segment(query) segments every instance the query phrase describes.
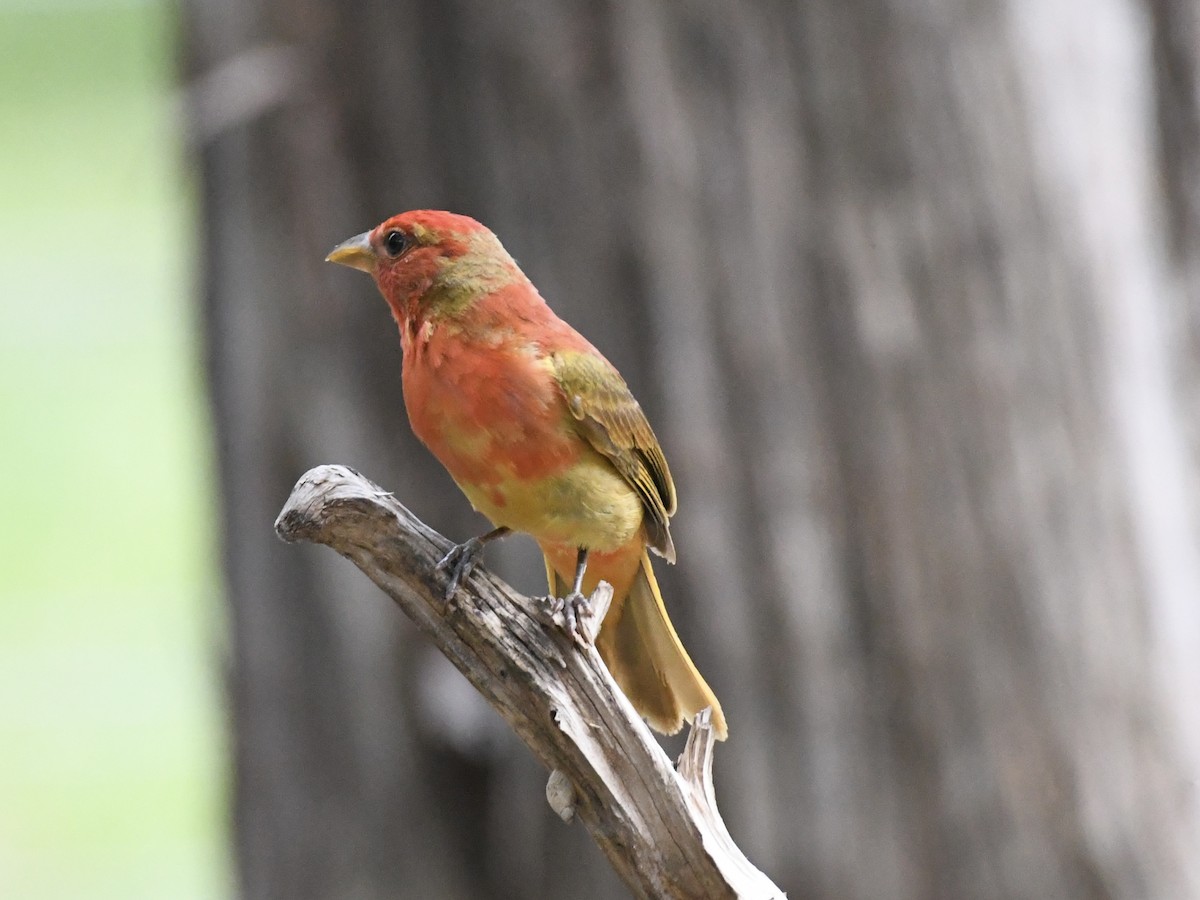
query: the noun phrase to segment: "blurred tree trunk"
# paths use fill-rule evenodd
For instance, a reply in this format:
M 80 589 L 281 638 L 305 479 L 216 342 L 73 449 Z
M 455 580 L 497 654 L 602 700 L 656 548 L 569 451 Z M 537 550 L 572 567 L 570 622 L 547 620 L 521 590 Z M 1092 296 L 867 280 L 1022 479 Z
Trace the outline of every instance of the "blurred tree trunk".
M 456 675 L 350 565 L 328 553 L 279 545 L 270 525 L 296 477 L 316 462 L 347 462 L 389 487 L 436 527 L 460 539 L 483 525 L 406 427 L 395 328 L 369 282 L 320 262 L 331 244 L 405 208 L 432 206 L 470 213 L 493 227 L 555 307 L 612 357 L 649 411 L 680 483 L 679 566 L 661 575 L 683 638 L 729 711 L 732 737 L 718 755 L 717 794 L 736 840 L 793 898 L 1179 898 L 1200 896 L 1200 676 L 1200 478 L 1200 305 L 1199 17 L 1194 0 L 1010 0 L 1001 4 L 883 0 L 674 4 L 643 2 L 363 3 L 353 10 L 330 0 L 186 0 L 185 30 L 203 213 L 204 310 L 220 457 L 229 606 L 234 828 L 242 894 L 248 898 L 624 896 L 583 831 L 553 821 L 541 795 L 544 776 Z M 511 540 L 488 561 L 527 590 L 539 589 L 535 555 Z

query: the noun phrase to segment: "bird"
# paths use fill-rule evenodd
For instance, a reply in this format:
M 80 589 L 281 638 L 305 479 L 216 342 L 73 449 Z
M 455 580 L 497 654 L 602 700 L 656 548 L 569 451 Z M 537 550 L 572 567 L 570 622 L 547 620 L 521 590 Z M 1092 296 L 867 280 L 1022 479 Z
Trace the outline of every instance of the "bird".
M 531 536 L 543 553 L 550 592 L 571 626 L 600 580 L 610 583 L 615 594 L 594 641 L 601 658 L 636 711 L 657 731 L 671 735 L 708 707 L 714 735 L 723 741 L 729 733 L 721 704 L 690 658 L 670 620 L 653 571 L 650 551 L 673 563 L 677 557 L 668 522 L 677 509 L 676 489 L 663 451 L 643 411 L 616 368 L 589 341 L 554 312 L 492 231 L 469 216 L 438 210 L 415 210 L 399 214 L 337 245 L 325 259 L 371 274 L 401 333 L 403 398 L 413 432 L 443 465 L 474 508 L 493 524 L 493 530 L 455 546 L 438 565 L 447 574 L 446 597 L 451 597 L 491 541 L 517 531 Z

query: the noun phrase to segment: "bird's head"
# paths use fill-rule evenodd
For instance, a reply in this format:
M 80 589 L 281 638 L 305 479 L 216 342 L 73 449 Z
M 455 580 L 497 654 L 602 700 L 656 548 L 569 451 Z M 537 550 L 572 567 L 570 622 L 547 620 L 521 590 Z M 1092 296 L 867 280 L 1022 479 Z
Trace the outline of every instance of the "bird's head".
M 370 231 L 354 236 L 335 247 L 325 259 L 370 273 L 399 323 L 411 321 L 415 318 L 454 316 L 472 307 L 479 298 L 523 277 L 515 263 L 491 231 L 470 217 L 442 211 L 416 210 L 393 216 Z

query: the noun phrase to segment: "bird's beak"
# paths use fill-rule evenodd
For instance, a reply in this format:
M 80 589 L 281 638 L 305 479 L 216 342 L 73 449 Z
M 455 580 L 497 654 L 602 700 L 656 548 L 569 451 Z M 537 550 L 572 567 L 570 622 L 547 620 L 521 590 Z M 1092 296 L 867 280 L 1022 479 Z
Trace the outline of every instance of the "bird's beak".
M 326 256 L 326 261 L 337 263 L 371 273 L 375 268 L 377 257 L 370 243 L 370 232 L 364 232 L 340 243 Z

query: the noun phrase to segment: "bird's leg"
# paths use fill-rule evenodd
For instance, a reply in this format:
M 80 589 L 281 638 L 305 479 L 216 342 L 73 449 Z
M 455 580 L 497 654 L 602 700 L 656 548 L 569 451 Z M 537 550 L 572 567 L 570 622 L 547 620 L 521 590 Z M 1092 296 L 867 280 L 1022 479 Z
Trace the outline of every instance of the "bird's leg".
M 580 547 L 578 551 L 575 575 L 571 594 L 582 598 L 581 588 L 587 564 L 588 556 L 588 549 Z
M 575 575 L 572 590 L 565 598 L 552 598 L 552 611 L 556 613 L 562 611 L 568 634 L 582 638 L 586 644 L 590 638 L 582 626 L 582 618 L 591 613 L 591 605 L 581 590 L 588 557 L 588 549 L 581 547 L 578 551 Z
M 450 573 L 444 596 L 447 601 L 452 598 L 459 585 L 470 573 L 479 560 L 486 544 L 510 533 L 510 529 L 505 526 L 500 526 L 480 536 L 472 538 L 461 544 L 456 545 L 437 563 L 436 570 Z

